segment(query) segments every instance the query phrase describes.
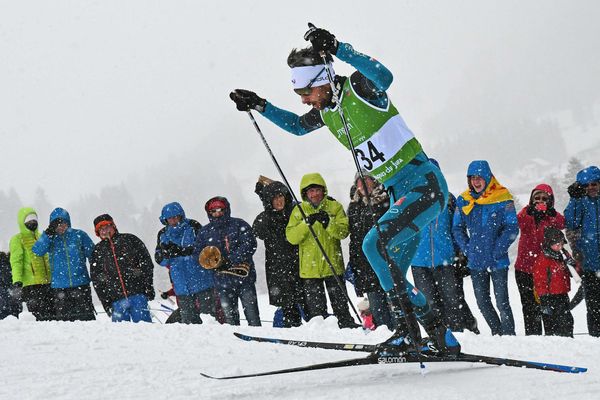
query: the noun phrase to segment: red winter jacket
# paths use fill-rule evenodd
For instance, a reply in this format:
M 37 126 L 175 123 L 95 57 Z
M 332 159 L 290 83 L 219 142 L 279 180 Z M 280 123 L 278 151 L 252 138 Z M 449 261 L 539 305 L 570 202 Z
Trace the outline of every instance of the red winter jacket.
M 520 236 L 518 246 L 518 253 L 515 265 L 515 270 L 531 274 L 533 271 L 533 266 L 538 256 L 542 252 L 541 248 L 543 240 L 544 228 L 551 226 L 563 231 L 565 227 L 565 219 L 563 215 L 557 212 L 555 216 L 546 215 L 537 225 L 534 218 L 535 217 L 527 212 L 529 206 L 525 206 L 517 215 L 520 231 Z M 554 203 L 552 188 L 548 185 L 544 184 L 540 184 L 533 189 L 530 198 L 530 206 L 533 205 L 533 193 L 538 190 L 546 192 L 550 197 L 550 202 L 549 207 L 553 208 Z
M 534 287 L 538 296 L 561 294 L 567 294 L 570 290 L 570 274 L 564 261 L 559 261 L 548 257 L 541 253 L 537 258 L 533 267 L 533 275 Z

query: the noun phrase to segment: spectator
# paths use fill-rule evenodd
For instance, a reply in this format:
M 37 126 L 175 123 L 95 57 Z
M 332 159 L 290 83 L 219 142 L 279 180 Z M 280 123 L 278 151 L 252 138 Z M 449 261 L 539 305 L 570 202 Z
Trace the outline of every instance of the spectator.
M 22 305 L 20 300 L 19 287 L 14 287 L 12 283 L 11 265 L 9 259 L 10 254 L 0 251 L 0 320 L 1 320 L 11 315 L 18 318 L 19 315 L 22 310 Z
M 600 169 L 594 165 L 580 171 L 577 175 L 575 183 L 569 187 L 570 200 L 565 212 L 566 225 L 568 231 L 574 239 L 574 252 L 578 255 L 575 257 L 583 261 L 583 283 L 586 303 L 588 332 L 591 336 L 600 337 L 600 331 L 600 200 L 599 196 L 600 188 Z
M 49 254 L 51 277 L 51 286 L 53 290 L 56 318 L 63 321 L 86 320 L 95 320 L 95 311 L 91 296 L 90 279 L 86 263 L 91 256 L 94 245 L 91 239 L 84 231 L 72 228 L 70 217 L 67 211 L 61 208 L 56 208 L 51 213 L 49 226 L 42 234 L 32 248 L 33 253 L 40 257 Z
M 545 335 L 553 335 L 573 337 L 573 329 L 574 321 L 570 309 L 570 301 L 568 295 L 570 288 L 570 272 L 566 263 L 570 263 L 574 266 L 575 262 L 568 252 L 562 246 L 567 243 L 563 233 L 556 228 L 550 226 L 545 229 L 542 248 L 542 252 L 535 260 L 533 268 L 533 277 L 535 289 L 540 299 Z
M 515 335 L 514 320 L 508 297 L 508 268 L 509 264 L 508 249 L 517 236 L 519 229 L 512 196 L 508 190 L 499 183 L 492 173 L 487 161 L 480 160 L 471 162 L 467 174 L 469 188 L 458 197 L 456 209 L 453 220 L 453 235 L 461 251 L 467 257 L 477 304 L 493 335 Z M 492 305 L 490 293 L 490 278 L 493 284 L 498 314 Z
M 363 252 L 362 245 L 364 238 L 374 224 L 374 220 L 378 220 L 389 208 L 390 203 L 388 195 L 383 185 L 379 182 L 367 171 L 362 170 L 371 205 L 369 206 L 365 193 L 365 189 L 357 172 L 350 196 L 351 200 L 347 212 L 349 223 L 350 242 L 349 247 L 349 265 L 354 278 L 354 285 L 357 296 L 366 295 L 368 300 L 370 315 L 375 326 L 387 326 L 390 330 L 394 331 L 394 322 L 389 310 L 385 293 L 381 287 L 378 278 Z
M 214 273 L 201 268 L 198 264 L 197 258 L 194 254 L 194 243 L 197 235 L 194 226 L 186 216 L 182 206 L 175 201 L 164 206 L 161 213 L 160 220 L 165 226 L 165 231 L 159 234 L 159 244 L 155 253 L 155 257 L 161 266 L 169 266 L 169 273 L 175 289 L 181 315 L 181 322 L 187 324 L 202 324 L 200 313 L 216 316 L 214 293 Z
M 420 289 L 431 304 L 433 309 L 442 319 L 447 327 L 456 332 L 462 332 L 465 327 L 463 315 L 460 306 L 454 267 L 455 248 L 452 236 L 452 214 L 454 209 L 455 197 L 449 192 L 447 207 L 427 226 L 421 232 L 421 238 L 415 254 L 412 260 L 412 272 L 416 288 Z M 436 161 L 432 160 L 436 165 Z
M 533 189 L 530 196 L 529 204 L 520 211 L 517 216 L 521 235 L 519 239 L 517 259 L 515 265 L 515 276 L 521 300 L 526 335 L 542 335 L 542 314 L 534 291 L 533 276 L 533 266 L 537 258 L 542 252 L 542 245 L 544 238 L 544 231 L 548 226 L 561 230 L 565 228 L 565 218 L 554 209 L 554 197 L 552 188 L 546 184 L 540 184 Z
M 226 323 L 232 325 L 240 325 L 238 301 L 241 301 L 245 316 L 250 326 L 261 326 L 255 285 L 256 279 L 256 273 L 252 257 L 256 250 L 257 244 L 250 225 L 242 219 L 231 217 L 231 209 L 229 201 L 224 197 L 217 196 L 206 201 L 205 208 L 210 222 L 199 230 L 195 245 L 196 251 L 200 253 L 200 263 L 204 268 L 216 270 L 215 281 Z
M 153 263 L 147 248 L 139 238 L 131 234 L 118 232 L 117 228 L 111 216 L 106 213 L 97 217 L 94 221 L 95 233 L 102 240 L 95 245 L 91 258 L 90 265 L 91 278 L 98 296 L 105 310 L 112 318 L 113 322 L 129 321 L 136 322 L 153 322 L 148 307 L 148 301 L 154 299 L 153 276 Z
M 12 270 L 12 280 L 17 292 L 22 288 L 22 298 L 25 302 L 29 311 L 34 315 L 37 321 L 50 320 L 54 317 L 53 293 L 50 285 L 51 277 L 48 256 L 39 257 L 32 252 L 33 245 L 40 237 L 38 229 L 38 217 L 36 211 L 32 208 L 26 207 L 19 210 L 17 220 L 19 232 L 10 239 L 10 263 Z
M 288 242 L 285 235 L 286 226 L 294 206 L 291 195 L 283 183 L 275 181 L 264 186 L 259 182 L 256 187 L 263 204 L 264 210 L 255 219 L 252 227 L 255 236 L 259 239 L 264 240 L 265 250 L 265 264 L 266 278 L 270 304 L 277 307 L 281 307 L 283 315 L 283 327 L 293 327 L 300 326 L 302 321 L 299 306 L 303 301 L 302 285 L 299 274 L 298 246 Z
M 339 328 L 352 328 L 361 327 L 353 319 L 348 309 L 346 288 L 343 284 L 344 264 L 340 241 L 349 235 L 349 222 L 341 204 L 327 195 L 327 188 L 324 180 L 319 173 L 311 173 L 303 176 L 300 186 L 303 201 L 299 206 L 307 217 L 307 221 L 304 220 L 298 208 L 294 208 L 286 229 L 286 236 L 289 242 L 295 245 L 299 245 L 300 276 L 303 281 L 305 297 L 306 312 L 308 319 L 318 316 L 327 317 L 327 302 L 324 289 L 325 284 L 330 299 L 333 312 L 337 318 Z M 309 230 L 309 223 L 312 228 L 331 262 L 334 272 L 329 266 Z M 342 284 L 338 286 L 334 273 Z

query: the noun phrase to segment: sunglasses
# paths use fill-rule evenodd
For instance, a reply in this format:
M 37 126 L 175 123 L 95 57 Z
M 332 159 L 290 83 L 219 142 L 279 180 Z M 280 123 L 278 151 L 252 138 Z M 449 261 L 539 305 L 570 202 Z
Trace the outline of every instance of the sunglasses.
M 600 186 L 600 183 L 598 182 L 591 182 L 585 185 L 582 185 L 586 188 L 591 187 L 595 187 Z
M 541 195 L 537 195 L 533 197 L 534 202 L 535 201 L 542 201 L 546 202 L 550 199 L 548 198 L 550 197 Z
M 220 208 L 216 208 L 209 210 L 210 215 L 211 214 L 215 214 L 224 212 L 224 209 Z
M 299 95 L 310 95 L 312 91 L 312 86 L 316 80 L 322 73 L 325 69 L 325 67 L 323 67 L 315 77 L 311 79 L 311 80 L 307 86 L 303 88 L 294 89 L 294 92 L 298 94 Z

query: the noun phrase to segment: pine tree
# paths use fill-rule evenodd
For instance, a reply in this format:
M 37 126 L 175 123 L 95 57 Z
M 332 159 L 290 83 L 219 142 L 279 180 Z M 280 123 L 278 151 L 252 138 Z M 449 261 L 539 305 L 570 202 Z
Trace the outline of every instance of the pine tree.
M 581 161 L 575 157 L 571 157 L 568 162 L 567 171 L 564 176 L 563 181 L 564 187 L 566 188 L 574 182 L 575 182 L 577 173 L 585 168 Z

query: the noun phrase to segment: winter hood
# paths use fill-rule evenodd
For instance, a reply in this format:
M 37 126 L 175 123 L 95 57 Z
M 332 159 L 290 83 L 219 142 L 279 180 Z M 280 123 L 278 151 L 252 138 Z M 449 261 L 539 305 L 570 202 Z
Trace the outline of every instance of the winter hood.
M 264 209 L 267 211 L 273 210 L 272 201 L 277 195 L 282 194 L 285 198 L 286 203 L 284 208 L 288 208 L 292 203 L 292 197 L 287 188 L 283 183 L 278 181 L 274 181 L 264 187 L 262 192 L 263 196 L 262 200 Z
M 182 216 L 182 220 L 186 218 L 185 213 L 182 206 L 177 202 L 167 203 L 162 209 L 159 219 L 162 224 L 166 226 L 168 224 L 166 219 L 178 216 Z
M 210 222 L 214 222 L 214 221 L 223 219 L 224 218 L 229 218 L 231 214 L 231 207 L 229 202 L 228 199 L 222 196 L 215 196 L 210 199 L 206 202 L 204 207 L 207 214 L 207 216 Z M 214 218 L 208 211 L 210 203 L 214 202 L 215 201 L 219 201 L 223 203 L 225 207 L 223 216 L 218 218 Z
M 545 192 L 549 197 L 548 208 L 553 208 L 554 206 L 554 200 L 553 189 L 547 184 L 542 183 L 542 184 L 537 185 L 531 192 L 529 201 L 529 205 L 533 207 L 534 201 L 533 202 L 534 193 L 535 193 L 539 191 Z
M 590 166 L 578 172 L 576 178 L 577 182 L 582 185 L 586 185 L 592 182 L 600 182 L 600 169 L 596 166 Z
M 319 173 L 310 173 L 304 175 L 301 180 L 300 186 L 301 196 L 304 201 L 309 201 L 306 195 L 306 190 L 309 186 L 314 185 L 318 185 L 324 187 L 324 196 L 327 197 L 327 187 L 323 178 Z
M 64 209 L 59 207 L 60 208 L 55 208 L 51 213 L 49 219 L 50 223 L 56 219 L 61 219 L 66 222 L 69 228 L 71 227 L 71 222 L 69 213 Z
M 486 184 L 486 188 L 489 185 L 493 176 L 491 169 L 488 162 L 484 160 L 475 160 L 470 163 L 468 167 L 467 174 L 467 178 L 474 176 L 479 176 L 483 178 Z M 468 181 L 469 188 L 472 190 L 472 188 Z
M 18 228 L 19 226 L 19 231 L 23 234 L 31 231 L 26 227 L 24 223 L 27 216 L 33 214 L 37 215 L 37 213 L 33 208 L 29 207 L 24 207 L 19 210 L 17 218 Z M 38 231 L 36 228 L 36 232 Z M 39 223 L 39 218 L 38 221 Z
M 480 193 L 476 193 L 471 186 L 470 179 L 468 179 L 468 183 L 469 189 L 462 193 L 461 196 L 467 204 L 462 207 L 462 211 L 468 216 L 476 204 L 481 205 L 485 205 L 498 203 L 506 201 L 512 201 L 513 198 L 508 189 L 501 185 L 493 175 L 487 161 L 483 160 L 477 160 L 471 162 L 468 168 L 467 177 L 474 176 L 479 176 L 483 178 L 486 183 L 485 189 Z

